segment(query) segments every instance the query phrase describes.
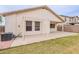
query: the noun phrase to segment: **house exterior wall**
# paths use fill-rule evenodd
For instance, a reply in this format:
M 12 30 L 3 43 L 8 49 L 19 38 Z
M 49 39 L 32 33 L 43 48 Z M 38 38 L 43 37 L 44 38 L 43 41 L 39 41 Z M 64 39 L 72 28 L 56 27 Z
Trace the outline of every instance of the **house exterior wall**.
M 5 30 L 6 34 L 8 32 L 14 32 L 12 33 L 16 34 L 16 26 L 17 28 L 16 21 L 16 14 L 12 14 L 14 15 L 6 16 L 5 19 Z
M 23 35 L 28 35 L 37 34 L 46 33 L 50 33 L 50 21 L 62 22 L 60 21 L 62 20 L 60 20 L 53 14 L 49 11 L 45 9 L 37 9 L 39 10 L 35 10 L 26 12 L 20 13 L 9 15 L 4 18 L 6 18 L 6 22 L 5 25 L 6 23 L 5 28 L 5 32 L 12 32 L 17 35 L 21 33 Z M 33 28 L 32 26 L 33 31 L 26 31 L 26 26 L 25 22 L 27 21 L 31 21 L 34 23 L 32 24 Z M 34 24 L 35 21 L 40 21 L 40 25 L 41 23 L 40 27 L 40 31 L 34 31 Z M 20 27 L 19 28 L 19 26 L 20 26 Z

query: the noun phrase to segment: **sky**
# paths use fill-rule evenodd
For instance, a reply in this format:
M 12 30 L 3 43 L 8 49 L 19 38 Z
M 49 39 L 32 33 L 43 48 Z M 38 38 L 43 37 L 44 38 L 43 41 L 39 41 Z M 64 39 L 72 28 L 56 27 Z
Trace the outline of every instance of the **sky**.
M 49 7 L 58 14 L 61 15 L 74 16 L 79 16 L 79 5 L 48 5 L 48 7 Z M 21 9 L 29 9 L 27 8 L 37 7 L 39 5 L 0 5 L 0 13 L 6 12 L 13 11 Z

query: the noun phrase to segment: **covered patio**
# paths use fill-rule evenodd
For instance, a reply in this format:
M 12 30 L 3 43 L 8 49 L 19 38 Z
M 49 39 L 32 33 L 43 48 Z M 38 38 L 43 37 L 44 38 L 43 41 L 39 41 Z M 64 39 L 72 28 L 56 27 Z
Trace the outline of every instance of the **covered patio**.
M 50 33 L 52 33 L 58 31 L 57 28 L 57 27 L 60 22 L 52 21 L 50 21 Z

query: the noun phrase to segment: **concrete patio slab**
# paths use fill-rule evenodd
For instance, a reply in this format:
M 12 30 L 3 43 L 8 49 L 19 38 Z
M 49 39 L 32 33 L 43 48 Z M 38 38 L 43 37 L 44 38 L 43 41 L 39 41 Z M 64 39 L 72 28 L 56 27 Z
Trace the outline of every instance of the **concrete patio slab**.
M 77 33 L 65 32 L 61 32 L 57 31 L 52 33 L 46 34 L 33 35 L 24 36 L 24 38 L 19 38 L 15 39 L 11 46 L 12 47 L 21 45 L 30 44 L 36 42 L 44 41 L 47 40 L 59 38 L 67 36 L 75 35 L 79 34 Z

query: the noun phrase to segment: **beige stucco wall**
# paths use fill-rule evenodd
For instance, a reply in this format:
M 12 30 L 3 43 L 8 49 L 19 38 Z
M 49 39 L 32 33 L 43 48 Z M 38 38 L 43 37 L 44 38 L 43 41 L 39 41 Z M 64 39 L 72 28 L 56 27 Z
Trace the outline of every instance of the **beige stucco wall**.
M 16 26 L 17 28 L 16 23 L 16 15 L 15 14 L 5 17 L 5 32 L 14 32 L 12 33 L 16 34 Z
M 37 34 L 46 33 L 50 33 L 50 21 L 54 21 L 61 22 L 61 20 L 60 20 L 54 15 L 49 11 L 45 9 L 37 9 L 39 10 L 30 11 L 22 13 L 14 14 L 6 16 L 6 23 L 5 28 L 5 32 L 12 32 L 17 35 L 17 34 L 21 33 L 23 35 L 28 35 Z M 25 21 L 26 21 L 29 20 L 33 21 L 33 25 L 32 23 L 33 27 L 33 31 L 30 31 L 26 32 L 26 26 Z M 40 21 L 41 25 L 39 26 L 41 26 L 41 30 L 39 31 L 34 31 L 34 21 Z M 20 27 L 17 26 L 20 25 Z

